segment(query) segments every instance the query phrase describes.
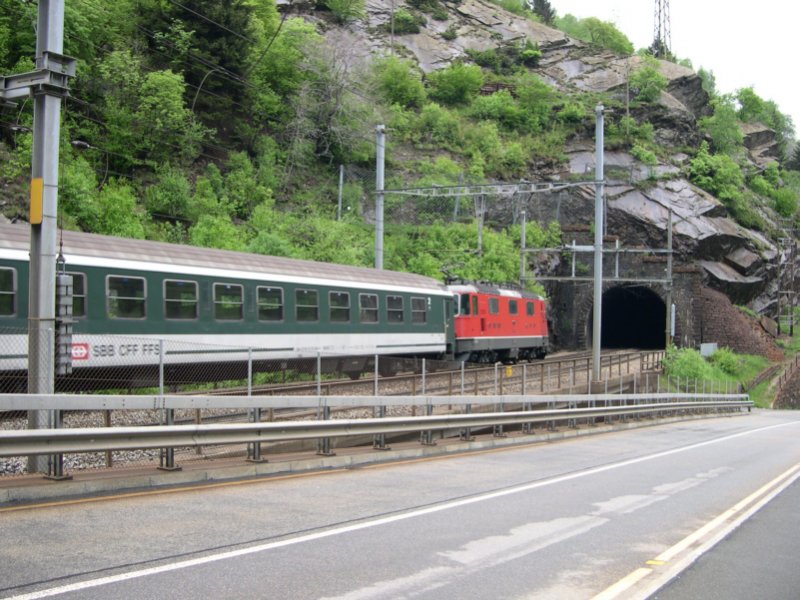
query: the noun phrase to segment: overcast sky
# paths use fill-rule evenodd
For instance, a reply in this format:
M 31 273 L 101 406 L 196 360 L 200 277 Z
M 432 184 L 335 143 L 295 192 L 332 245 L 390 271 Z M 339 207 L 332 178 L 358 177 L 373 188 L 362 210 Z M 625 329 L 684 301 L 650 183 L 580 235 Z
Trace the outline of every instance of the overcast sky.
M 776 102 L 781 112 L 792 117 L 797 137 L 800 137 L 800 73 L 797 67 L 800 25 L 800 4 L 793 0 L 760 0 L 756 2 L 724 2 L 720 0 L 669 0 L 672 50 L 677 57 L 690 59 L 695 70 L 701 67 L 714 72 L 718 92 L 729 93 L 743 87 L 752 87 L 761 98 Z M 612 21 L 633 43 L 636 49 L 649 46 L 654 36 L 655 0 L 549 0 L 560 17 L 568 13 L 581 18 L 593 16 L 605 21 Z

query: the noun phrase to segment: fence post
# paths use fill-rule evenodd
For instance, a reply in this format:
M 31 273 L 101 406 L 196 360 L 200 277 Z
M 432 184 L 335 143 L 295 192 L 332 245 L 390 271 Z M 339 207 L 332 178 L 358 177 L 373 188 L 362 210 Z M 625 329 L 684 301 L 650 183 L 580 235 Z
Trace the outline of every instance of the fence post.
M 422 394 L 426 397 L 425 414 L 427 416 L 432 416 L 433 412 L 433 408 L 431 400 L 427 395 L 426 380 L 426 372 L 427 366 L 425 357 L 422 360 Z M 421 444 L 423 445 L 432 446 L 437 444 L 433 440 L 433 430 L 424 430 L 421 434 Z
M 377 353 L 374 358 L 374 374 L 373 393 L 376 400 L 377 400 L 379 393 L 379 356 Z M 373 449 L 380 450 L 389 450 L 390 448 L 386 446 L 386 434 L 384 433 L 374 434 L 373 441 Z M 384 418 L 386 415 L 386 409 L 385 405 L 375 405 L 373 408 L 373 417 L 380 418 Z
M 160 452 L 160 464 L 158 469 L 168 471 L 174 471 L 181 470 L 181 467 L 175 465 L 174 454 L 174 448 L 162 448 Z M 159 394 L 163 407 L 164 405 L 165 378 L 164 376 L 165 358 L 164 339 L 159 339 Z M 174 425 L 174 409 L 169 409 L 165 407 L 162 410 L 162 424 L 169 426 Z
M 266 462 L 261 453 L 261 442 L 248 443 L 248 454 L 247 461 L 257 463 Z M 252 348 L 248 348 L 247 381 L 247 397 L 252 399 L 253 377 L 253 352 Z M 262 410 L 259 406 L 249 410 L 249 419 L 251 423 L 257 423 L 261 422 Z
M 502 424 L 500 425 L 493 425 L 493 437 L 507 437 L 507 434 L 504 433 L 504 428 Z M 500 397 L 501 398 L 500 402 L 494 404 L 495 412 L 504 412 L 504 403 L 502 399 L 502 393 Z M 497 364 L 495 364 L 495 372 L 497 372 Z
M 316 361 L 316 369 L 318 405 L 318 420 L 330 420 L 330 408 L 327 403 L 327 398 L 323 402 L 323 397 L 321 393 L 321 368 L 322 364 L 320 351 L 318 351 Z M 318 449 L 317 454 L 324 456 L 334 456 L 335 454 L 331 448 L 331 439 L 328 437 L 318 439 Z
M 460 438 L 463 441 L 471 441 L 475 439 L 471 434 L 471 427 L 466 427 L 461 429 Z M 461 376 L 461 396 L 464 397 L 465 387 L 465 363 L 466 362 L 462 361 L 460 366 Z M 471 414 L 472 410 L 471 402 L 465 405 L 465 414 Z

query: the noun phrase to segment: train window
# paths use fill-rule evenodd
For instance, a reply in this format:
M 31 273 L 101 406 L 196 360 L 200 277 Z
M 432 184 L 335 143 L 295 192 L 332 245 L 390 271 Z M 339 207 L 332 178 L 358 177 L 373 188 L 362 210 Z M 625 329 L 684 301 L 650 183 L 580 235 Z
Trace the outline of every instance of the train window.
M 396 324 L 404 322 L 404 308 L 403 297 L 399 296 L 389 295 L 387 298 L 387 322 Z
M 474 296 L 471 296 L 471 302 L 472 310 L 471 314 L 476 315 L 478 315 L 478 299 L 476 295 L 472 295 Z
M 424 297 L 411 297 L 412 323 L 417 324 L 425 324 L 427 321 L 427 303 Z
M 72 316 L 75 318 L 86 317 L 86 274 L 74 272 L 69 272 L 66 274 L 72 276 L 73 282 L 73 301 Z
M 499 303 L 498 298 L 490 297 L 488 300 L 489 309 L 489 313 L 494 315 L 499 314 Z
M 106 282 L 107 310 L 108 317 L 114 319 L 143 319 L 146 315 L 146 283 L 143 277 L 108 276 Z
M 164 280 L 164 305 L 165 317 L 168 319 L 196 319 L 198 316 L 198 283 L 193 281 L 173 280 Z
M 378 323 L 378 296 L 374 294 L 359 294 L 359 305 L 360 323 Z
M 515 300 L 509 300 L 509 314 L 512 315 L 517 315 L 518 313 L 518 302 Z
M 0 268 L 0 316 L 13 316 L 16 312 L 16 270 L 11 268 Z
M 296 320 L 299 322 L 315 322 L 319 320 L 319 305 L 318 294 L 317 290 L 300 289 L 295 290 L 295 302 Z
M 470 295 L 460 295 L 460 314 L 466 315 L 470 315 Z
M 329 294 L 330 322 L 346 323 L 350 323 L 350 295 L 348 292 L 332 291 Z
M 214 305 L 214 318 L 218 320 L 239 320 L 243 319 L 243 286 L 238 284 L 214 283 L 213 287 Z
M 527 316 L 534 316 L 535 312 L 535 307 L 534 302 L 527 302 L 526 311 Z
M 258 317 L 258 321 L 282 321 L 284 308 L 283 297 L 283 289 L 260 286 L 257 289 Z

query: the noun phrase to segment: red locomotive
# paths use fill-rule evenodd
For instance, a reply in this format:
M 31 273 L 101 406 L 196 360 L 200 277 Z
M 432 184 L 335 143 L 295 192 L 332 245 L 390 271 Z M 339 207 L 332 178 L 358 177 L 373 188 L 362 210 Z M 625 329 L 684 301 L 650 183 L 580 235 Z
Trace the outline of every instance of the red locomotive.
M 470 362 L 493 363 L 498 361 L 508 363 L 544 357 L 547 353 L 548 331 L 544 299 L 534 294 L 485 284 L 461 284 L 447 286 L 455 297 L 457 308 L 454 324 L 457 357 Z

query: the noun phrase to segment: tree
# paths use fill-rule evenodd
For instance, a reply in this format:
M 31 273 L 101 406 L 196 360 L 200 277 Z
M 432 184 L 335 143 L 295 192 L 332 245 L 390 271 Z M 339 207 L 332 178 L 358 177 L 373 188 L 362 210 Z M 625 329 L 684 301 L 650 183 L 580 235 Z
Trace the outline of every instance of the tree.
M 245 251 L 246 243 L 241 232 L 232 222 L 229 218 L 223 216 L 203 215 L 189 230 L 189 243 L 195 246 L 241 251 Z
M 790 159 L 786 165 L 787 168 L 796 171 L 800 171 L 800 143 L 794 142 L 794 149 Z
M 179 3 L 160 0 L 139 0 L 137 14 L 145 44 L 153 51 L 148 54 L 158 67 L 168 67 L 182 73 L 191 90 L 185 95 L 190 107 L 208 123 L 218 123 L 220 114 L 233 115 L 240 113 L 237 99 L 246 93 L 247 86 L 244 77 L 253 44 L 249 28 L 257 4 L 248 0 L 196 0 L 191 3 L 191 10 L 187 10 Z
M 729 96 L 721 96 L 712 102 L 714 112 L 712 116 L 701 119 L 699 124 L 704 131 L 708 133 L 711 138 L 714 151 L 732 156 L 741 150 L 743 142 L 743 137 L 736 111 L 733 104 L 733 99 Z
M 541 18 L 542 22 L 548 25 L 552 25 L 556 18 L 556 11 L 552 7 L 548 0 L 532 0 L 532 11 Z
M 620 54 L 629 55 L 633 54 L 634 49 L 633 45 L 627 37 L 621 32 L 617 28 L 613 23 L 600 20 L 594 17 L 590 17 L 583 20 L 583 25 L 589 37 L 589 41 L 594 45 L 611 50 Z
M 287 125 L 284 135 L 288 140 L 287 170 L 304 166 L 310 160 L 320 159 L 337 163 L 367 160 L 374 152 L 372 127 L 377 121 L 374 102 L 364 84 L 369 78 L 363 57 L 356 50 L 357 46 L 348 32 L 341 32 L 338 36 L 334 33 L 323 43 L 315 43 L 306 48 L 306 59 L 302 66 L 308 76 L 291 100 L 292 119 Z
M 713 71 L 704 69 L 702 67 L 696 72 L 701 81 L 702 88 L 712 99 L 718 95 L 718 92 L 716 88 L 716 79 Z
M 137 205 L 136 198 L 134 191 L 129 185 L 112 180 L 101 191 L 98 198 L 99 215 L 95 232 L 113 236 L 138 239 L 143 239 L 145 235 L 143 220 L 144 216 Z

